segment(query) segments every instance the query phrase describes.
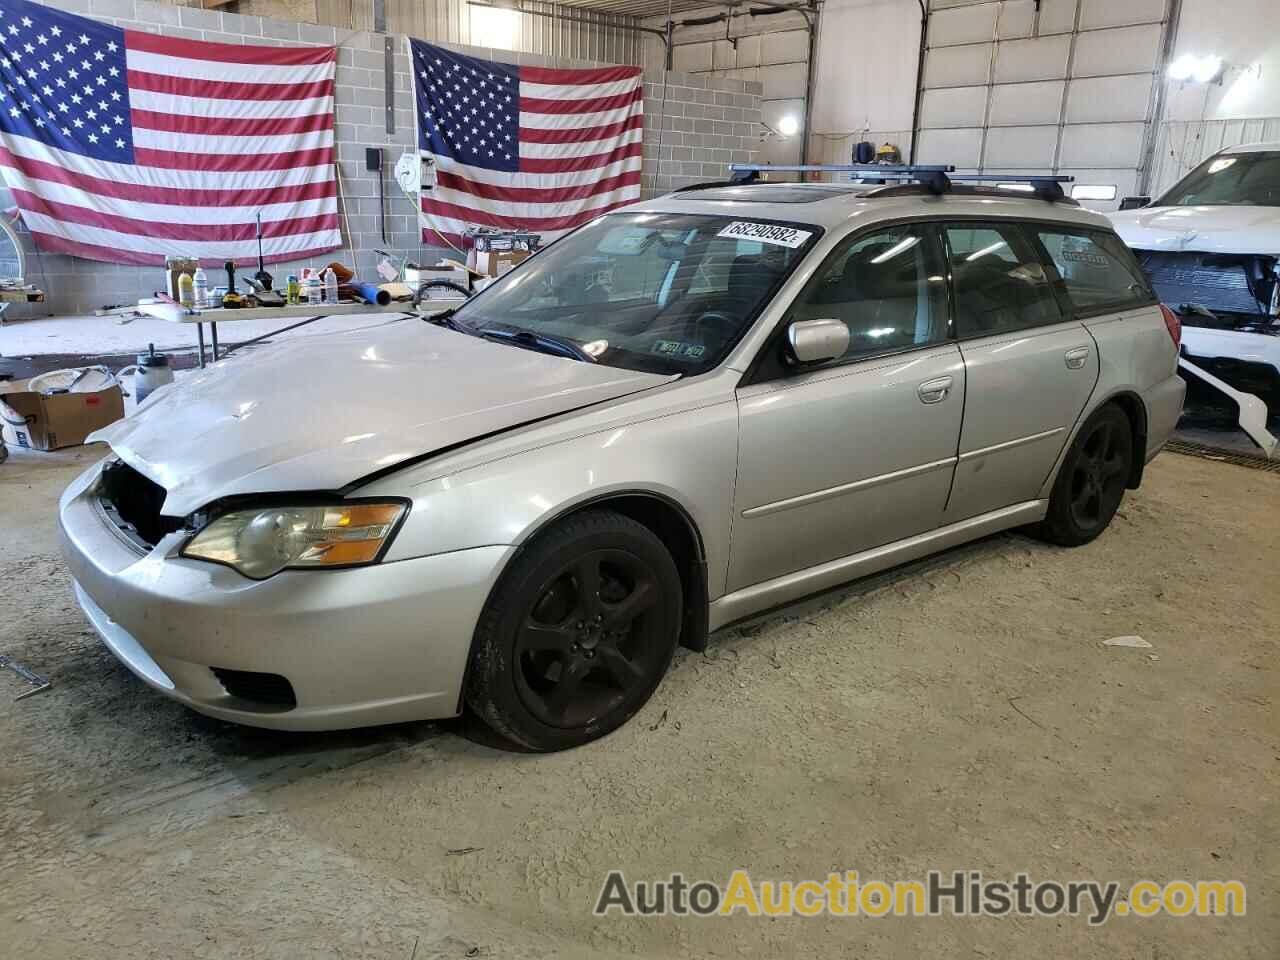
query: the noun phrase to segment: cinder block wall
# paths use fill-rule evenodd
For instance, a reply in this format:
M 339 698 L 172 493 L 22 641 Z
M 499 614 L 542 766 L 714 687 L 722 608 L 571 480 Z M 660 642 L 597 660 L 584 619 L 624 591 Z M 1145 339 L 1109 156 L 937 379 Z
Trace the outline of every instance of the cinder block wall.
M 47 0 L 48 5 L 132 29 L 209 41 L 279 45 L 338 45 L 335 121 L 344 248 L 325 256 L 351 264 L 361 275 L 373 277 L 378 247 L 428 263 L 451 250 L 422 243 L 414 206 L 399 190 L 390 172 L 402 152 L 415 149 L 412 82 L 403 37 L 396 37 L 394 61 L 394 134 L 385 130 L 384 34 L 152 3 L 145 0 Z M 724 175 L 726 163 L 752 160 L 760 117 L 760 84 L 671 73 L 666 76 L 665 123 L 659 124 L 664 76 L 660 73 L 645 79 L 644 196 Z M 131 303 L 163 286 L 162 269 L 103 263 L 36 251 L 24 227 L 18 227 L 27 255 L 27 277 L 47 291 L 49 301 L 41 307 L 13 307 L 8 316 L 15 318 L 37 314 L 83 314 L 106 305 Z M 444 43 L 440 45 L 479 57 L 536 66 L 592 67 L 606 64 Z M 379 176 L 364 169 L 367 147 L 383 147 L 386 243 L 379 232 Z M 301 262 L 270 265 L 269 271 L 280 278 L 308 264 Z M 13 206 L 9 192 L 0 189 L 0 206 Z
M 726 177 L 726 164 L 753 162 L 760 147 L 762 83 L 673 71 L 665 76 L 660 72 L 645 72 L 645 125 L 642 188 L 646 198 L 691 184 Z

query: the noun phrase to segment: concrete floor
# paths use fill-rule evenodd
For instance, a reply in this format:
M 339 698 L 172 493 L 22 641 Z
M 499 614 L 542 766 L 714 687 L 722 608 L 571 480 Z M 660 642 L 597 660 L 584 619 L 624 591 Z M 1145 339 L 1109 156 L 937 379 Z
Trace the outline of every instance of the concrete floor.
M 547 757 L 496 752 L 460 722 L 301 737 L 250 731 L 203 719 L 147 691 L 98 644 L 72 601 L 53 533 L 55 499 L 63 484 L 100 452 L 83 448 L 51 455 L 16 454 L 0 468 L 0 649 L 55 680 L 53 689 L 16 703 L 17 678 L 0 674 L 0 954 L 19 958 L 114 957 L 869 957 L 1274 958 L 1279 941 L 1280 673 L 1276 645 L 1280 475 L 1168 454 L 1157 460 L 1108 533 L 1086 549 L 1058 550 L 1015 535 L 1000 536 L 716 636 L 706 654 L 682 652 L 650 705 L 622 731 L 584 749 Z M 1098 930 L 1077 919 L 593 919 L 589 911 L 608 869 L 622 867 L 631 880 L 683 873 L 722 881 L 740 865 L 759 878 L 824 878 L 829 870 L 858 869 L 864 878 L 913 879 L 933 868 L 1064 879 L 1239 879 L 1249 884 L 1248 916 L 1230 919 L 1114 919 Z M 1152 650 L 1103 647 L 1104 638 L 1139 633 Z

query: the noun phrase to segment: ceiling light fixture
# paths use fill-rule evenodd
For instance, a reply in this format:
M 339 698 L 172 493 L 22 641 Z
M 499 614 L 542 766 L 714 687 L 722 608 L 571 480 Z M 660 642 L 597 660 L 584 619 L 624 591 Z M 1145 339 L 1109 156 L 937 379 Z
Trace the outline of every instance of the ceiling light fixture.
M 1197 56 L 1193 54 L 1185 54 L 1172 61 L 1167 70 L 1168 76 L 1175 81 L 1184 82 L 1209 83 L 1220 78 L 1223 72 L 1224 63 L 1221 57 L 1215 55 Z

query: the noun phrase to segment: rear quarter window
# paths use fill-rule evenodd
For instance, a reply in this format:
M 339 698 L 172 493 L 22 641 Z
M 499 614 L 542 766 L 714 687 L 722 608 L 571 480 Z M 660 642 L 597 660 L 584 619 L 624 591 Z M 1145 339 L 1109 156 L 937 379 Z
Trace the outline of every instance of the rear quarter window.
M 1151 304 L 1155 298 L 1138 262 L 1117 236 L 1102 231 L 1086 231 L 1055 228 L 1037 228 L 1038 237 L 1061 278 L 1066 295 L 1072 307 L 1079 312 L 1095 312 Z

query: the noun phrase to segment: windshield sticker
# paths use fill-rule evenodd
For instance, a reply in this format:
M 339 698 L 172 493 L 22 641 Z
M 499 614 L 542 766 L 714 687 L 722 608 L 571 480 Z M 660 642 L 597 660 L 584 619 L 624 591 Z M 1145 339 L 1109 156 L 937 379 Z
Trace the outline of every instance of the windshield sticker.
M 698 362 L 704 358 L 706 351 L 706 345 L 686 343 L 668 340 L 657 340 L 651 348 L 650 352 L 673 359 L 688 362 Z
M 773 224 L 734 221 L 719 231 L 718 236 L 753 241 L 791 248 L 796 248 L 804 244 L 811 236 L 812 232 Z

